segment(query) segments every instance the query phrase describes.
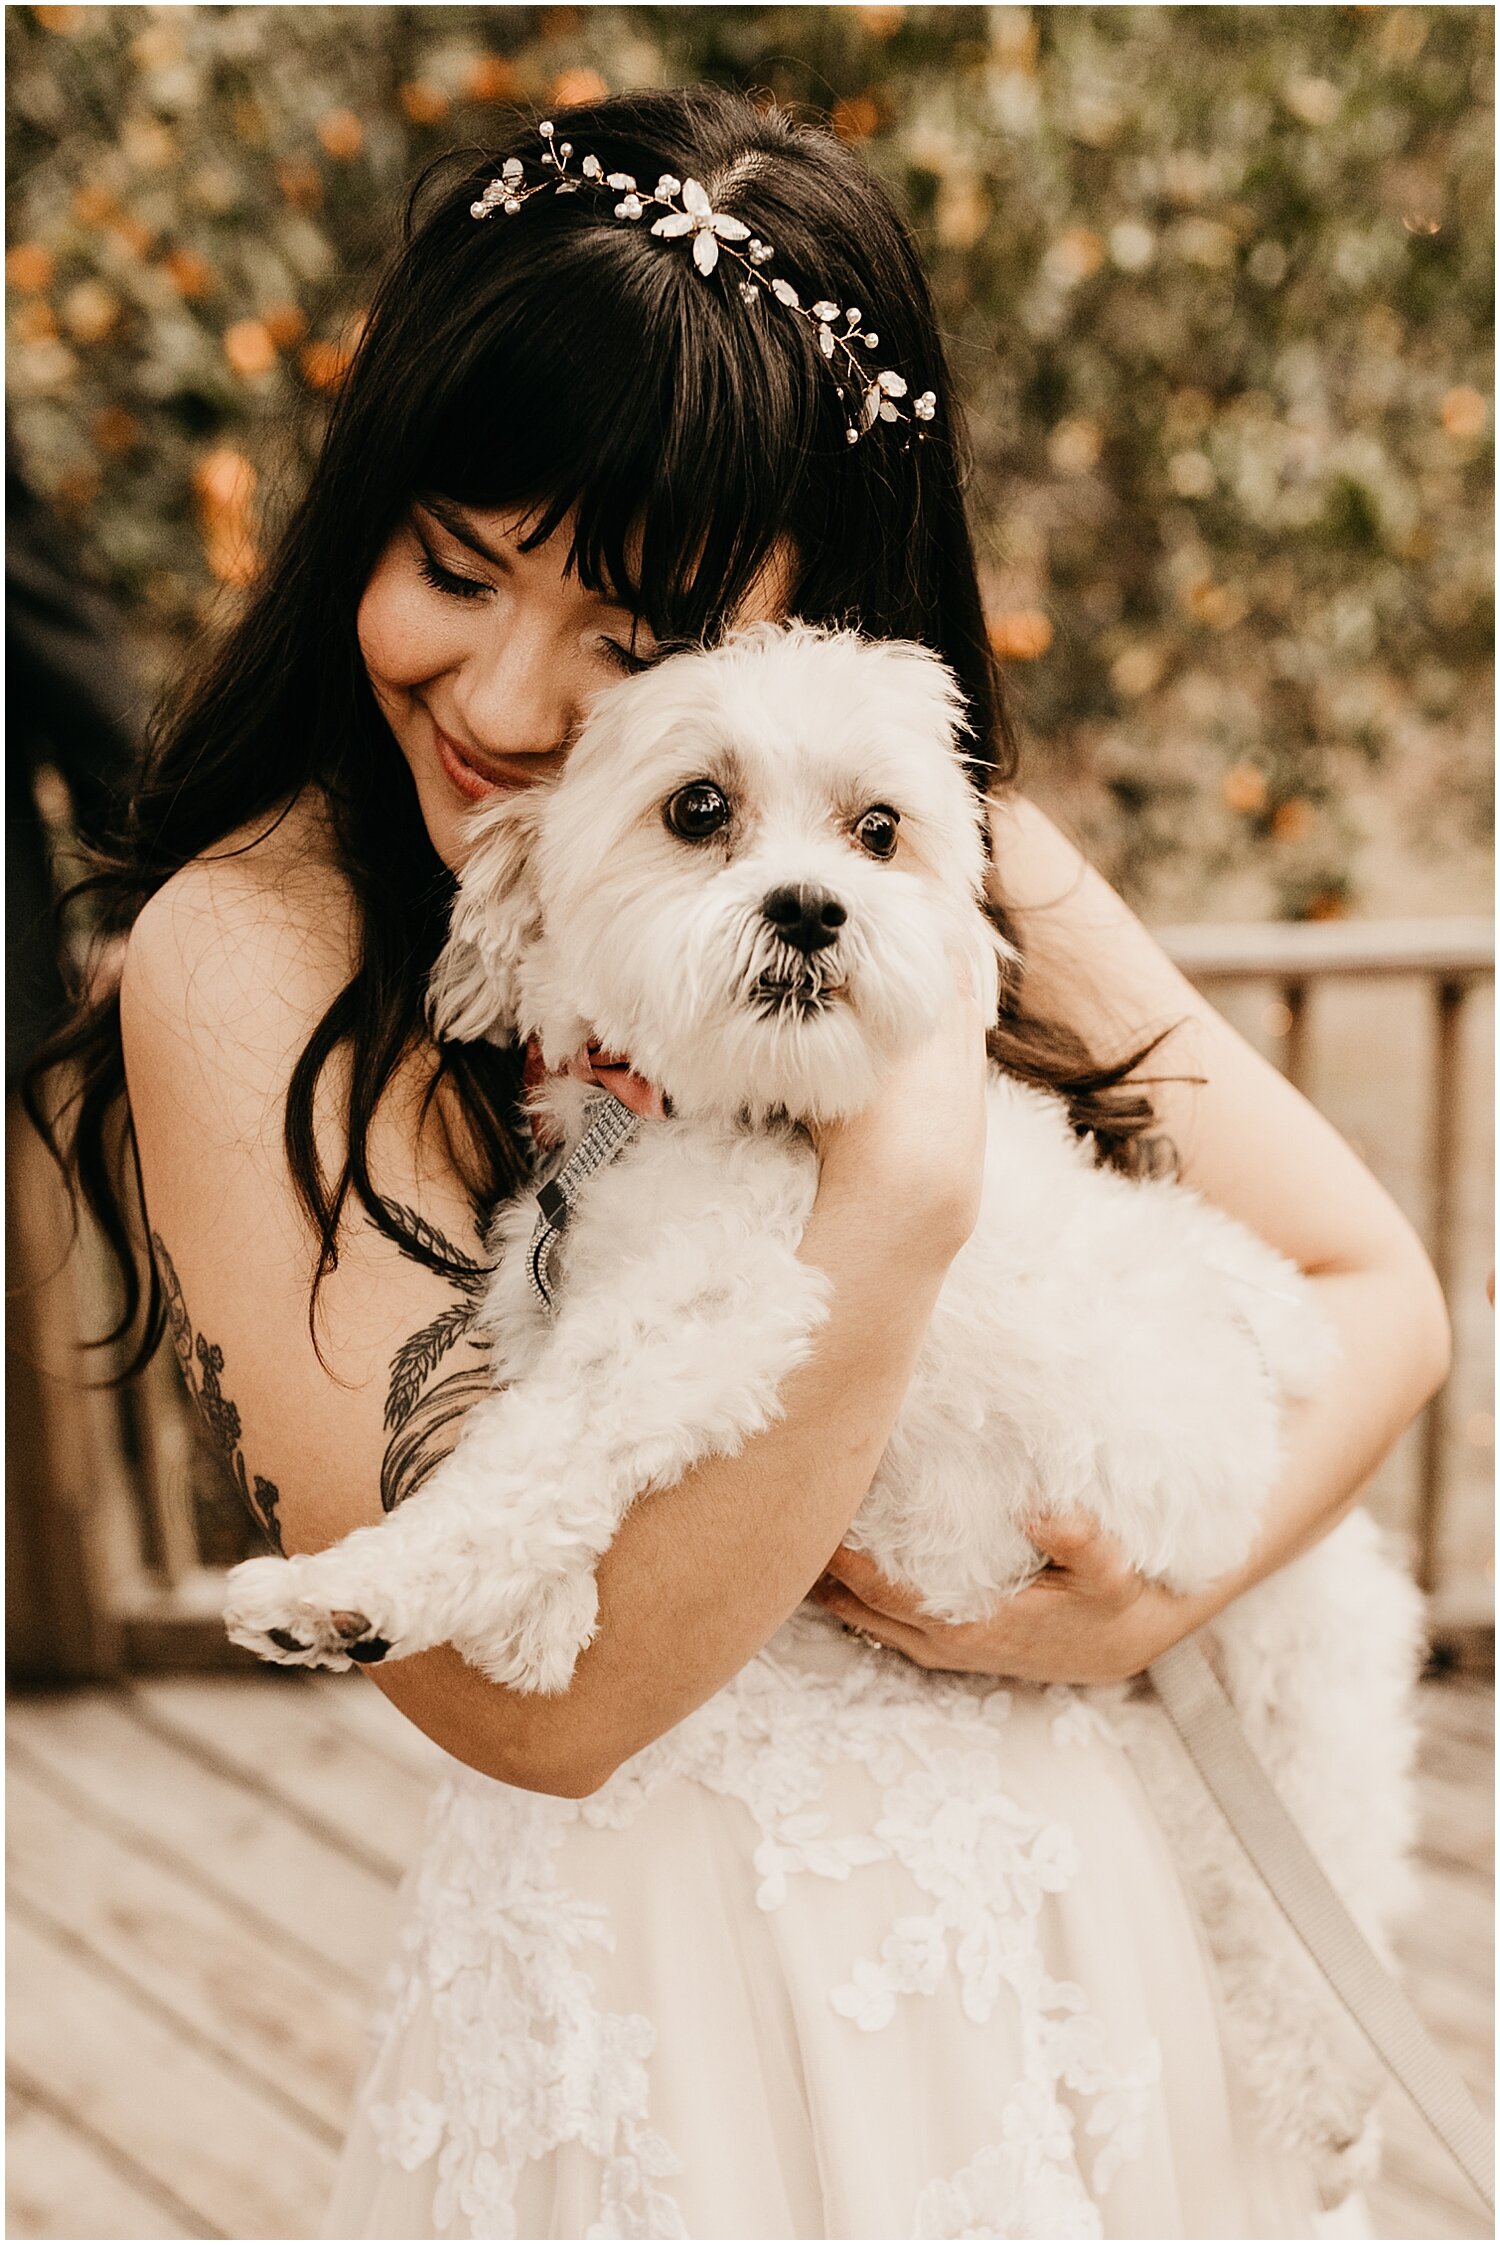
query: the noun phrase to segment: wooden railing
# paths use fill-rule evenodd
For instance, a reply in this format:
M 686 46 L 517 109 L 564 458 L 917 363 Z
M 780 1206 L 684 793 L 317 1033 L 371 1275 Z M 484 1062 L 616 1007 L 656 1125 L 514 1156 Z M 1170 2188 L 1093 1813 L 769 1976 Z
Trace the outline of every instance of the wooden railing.
M 1276 989 L 1282 1008 L 1280 1066 L 1297 1089 L 1307 1089 L 1310 1053 L 1309 993 L 1315 985 L 1342 979 L 1419 978 L 1429 990 L 1431 1038 L 1428 1114 L 1426 1244 L 1445 1297 L 1453 1298 L 1463 1017 L 1466 1000 L 1477 982 L 1494 980 L 1494 923 L 1466 918 L 1364 923 L 1356 921 L 1158 928 L 1157 938 L 1186 975 L 1210 995 L 1227 986 L 1260 983 Z M 1414 1537 L 1419 1585 L 1430 1594 L 1438 1589 L 1438 1548 L 1450 1435 L 1447 1387 L 1428 1406 L 1423 1419 Z
M 217 1617 L 222 1566 L 259 1546 L 253 1532 L 236 1517 L 212 1452 L 201 1438 L 169 1350 L 130 1391 L 90 1403 L 90 1438 L 98 1452 L 92 1480 L 91 1563 L 53 1567 L 46 1598 L 91 1603 L 63 1629 L 49 1613 L 25 1633 L 30 1643 L 87 1643 L 97 1648 L 88 1662 L 31 1673 L 102 1673 L 118 1667 L 156 1667 L 249 1661 L 228 1645 Z M 1173 927 L 1155 931 L 1171 956 L 1210 996 L 1244 984 L 1270 987 L 1283 1069 L 1302 1088 L 1309 1080 L 1318 986 L 1349 978 L 1417 978 L 1430 992 L 1431 1041 L 1427 1111 L 1425 1237 L 1446 1292 L 1453 1281 L 1460 1079 L 1465 1005 L 1476 984 L 1493 977 L 1493 925 L 1485 921 Z M 1438 1588 L 1439 1539 L 1450 1452 L 1447 1399 L 1441 1395 L 1425 1414 L 1412 1528 L 1420 1580 L 1429 1592 Z M 12 1490 L 23 1536 L 47 1543 L 44 1491 Z M 56 1392 L 59 1409 L 78 1410 L 76 1382 Z M 76 1263 L 84 1295 L 92 1292 L 87 1252 Z M 70 1499 L 70 1534 L 79 1533 L 77 1492 Z M 1372 1068 L 1389 1063 L 1372 1053 Z

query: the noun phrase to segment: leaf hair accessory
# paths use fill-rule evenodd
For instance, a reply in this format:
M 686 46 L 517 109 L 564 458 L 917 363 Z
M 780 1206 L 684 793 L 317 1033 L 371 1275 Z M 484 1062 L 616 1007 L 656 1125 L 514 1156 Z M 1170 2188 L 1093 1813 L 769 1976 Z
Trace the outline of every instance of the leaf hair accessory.
M 745 276 L 736 283 L 740 300 L 751 309 L 766 295 L 813 327 L 819 352 L 829 364 L 845 407 L 847 441 L 853 445 L 876 423 L 914 422 L 919 439 L 935 414 L 935 393 L 929 388 L 909 398 L 907 380 L 891 369 L 872 371 L 856 354 L 879 349 L 879 333 L 865 327 L 863 311 L 822 298 L 805 308 L 790 282 L 766 272 L 776 252 L 741 220 L 712 208 L 708 194 L 699 181 L 661 174 L 653 191 L 642 190 L 629 173 L 605 172 L 597 156 L 583 155 L 577 171 L 569 171 L 573 144 L 557 140 L 553 123 L 544 120 L 538 128 L 543 144 L 539 162 L 554 175 L 528 183 L 523 159 L 510 155 L 469 210 L 475 220 L 517 213 L 526 201 L 543 192 L 562 194 L 588 190 L 616 195 L 613 214 L 618 221 L 639 222 L 652 207 L 665 213 L 651 224 L 651 234 L 666 240 L 689 240 L 694 267 L 707 280 L 723 256 L 734 260 Z

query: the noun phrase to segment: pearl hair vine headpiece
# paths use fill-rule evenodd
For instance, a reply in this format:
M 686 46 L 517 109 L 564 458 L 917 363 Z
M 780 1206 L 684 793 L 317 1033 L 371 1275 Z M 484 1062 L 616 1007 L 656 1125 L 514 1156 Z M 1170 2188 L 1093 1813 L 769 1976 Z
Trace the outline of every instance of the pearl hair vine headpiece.
M 597 156 L 584 155 L 576 172 L 567 169 L 574 150 L 570 142 L 557 140 L 554 124 L 544 120 L 538 128 L 543 144 L 539 161 L 554 175 L 527 184 L 523 159 L 510 155 L 469 210 L 475 220 L 517 213 L 525 202 L 542 192 L 573 193 L 585 189 L 616 194 L 614 218 L 638 223 L 652 207 L 665 213 L 651 225 L 652 234 L 667 240 L 690 238 L 694 267 L 707 280 L 724 254 L 740 266 L 745 277 L 736 284 L 743 304 L 753 308 L 765 294 L 815 329 L 817 348 L 835 376 L 846 411 L 848 443 L 852 444 L 877 423 L 911 422 L 919 439 L 935 415 L 935 393 L 929 388 L 910 398 L 909 411 L 899 402 L 908 398 L 907 380 L 891 369 L 871 371 L 856 353 L 878 349 L 879 334 L 863 326 L 863 310 L 822 298 L 805 308 L 790 282 L 766 272 L 776 252 L 741 220 L 713 209 L 701 183 L 663 173 L 652 192 L 641 189 L 630 174 L 619 171 L 605 172 Z

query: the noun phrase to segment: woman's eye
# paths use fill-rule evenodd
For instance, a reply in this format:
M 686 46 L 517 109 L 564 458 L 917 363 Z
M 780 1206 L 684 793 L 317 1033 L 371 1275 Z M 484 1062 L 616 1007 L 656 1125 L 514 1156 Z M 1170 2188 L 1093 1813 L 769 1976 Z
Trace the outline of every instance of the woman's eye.
M 667 801 L 664 816 L 669 829 L 681 838 L 694 841 L 707 838 L 722 829 L 730 819 L 730 805 L 718 786 L 704 782 L 695 782 L 681 788 Z
M 457 574 L 446 569 L 438 562 L 427 546 L 419 541 L 418 569 L 424 580 L 436 590 L 450 596 L 467 600 L 479 597 L 493 588 L 486 581 Z
M 638 675 L 651 667 L 653 658 L 636 653 L 633 649 L 613 640 L 605 638 L 601 644 L 612 663 L 627 675 Z
M 889 859 L 896 850 L 899 813 L 886 806 L 874 806 L 857 821 L 853 830 L 856 839 L 869 854 L 880 859 Z

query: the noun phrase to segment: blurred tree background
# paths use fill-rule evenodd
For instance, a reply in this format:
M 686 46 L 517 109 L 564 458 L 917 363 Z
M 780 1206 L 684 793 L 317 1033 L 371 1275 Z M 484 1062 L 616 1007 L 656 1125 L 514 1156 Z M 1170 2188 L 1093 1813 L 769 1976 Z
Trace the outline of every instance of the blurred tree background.
M 7 10 L 10 417 L 23 462 L 118 595 L 157 677 L 259 567 L 270 500 L 305 474 L 409 182 L 428 158 L 459 142 L 504 151 L 514 104 L 534 115 L 607 89 L 714 78 L 826 119 L 886 180 L 918 230 L 973 423 L 975 500 L 993 636 L 1020 699 L 1029 789 L 1062 816 L 1140 908 L 1165 916 L 1329 916 L 1350 910 L 1487 909 L 1491 749 L 1493 14 L 1483 7 L 303 7 L 12 7 Z

